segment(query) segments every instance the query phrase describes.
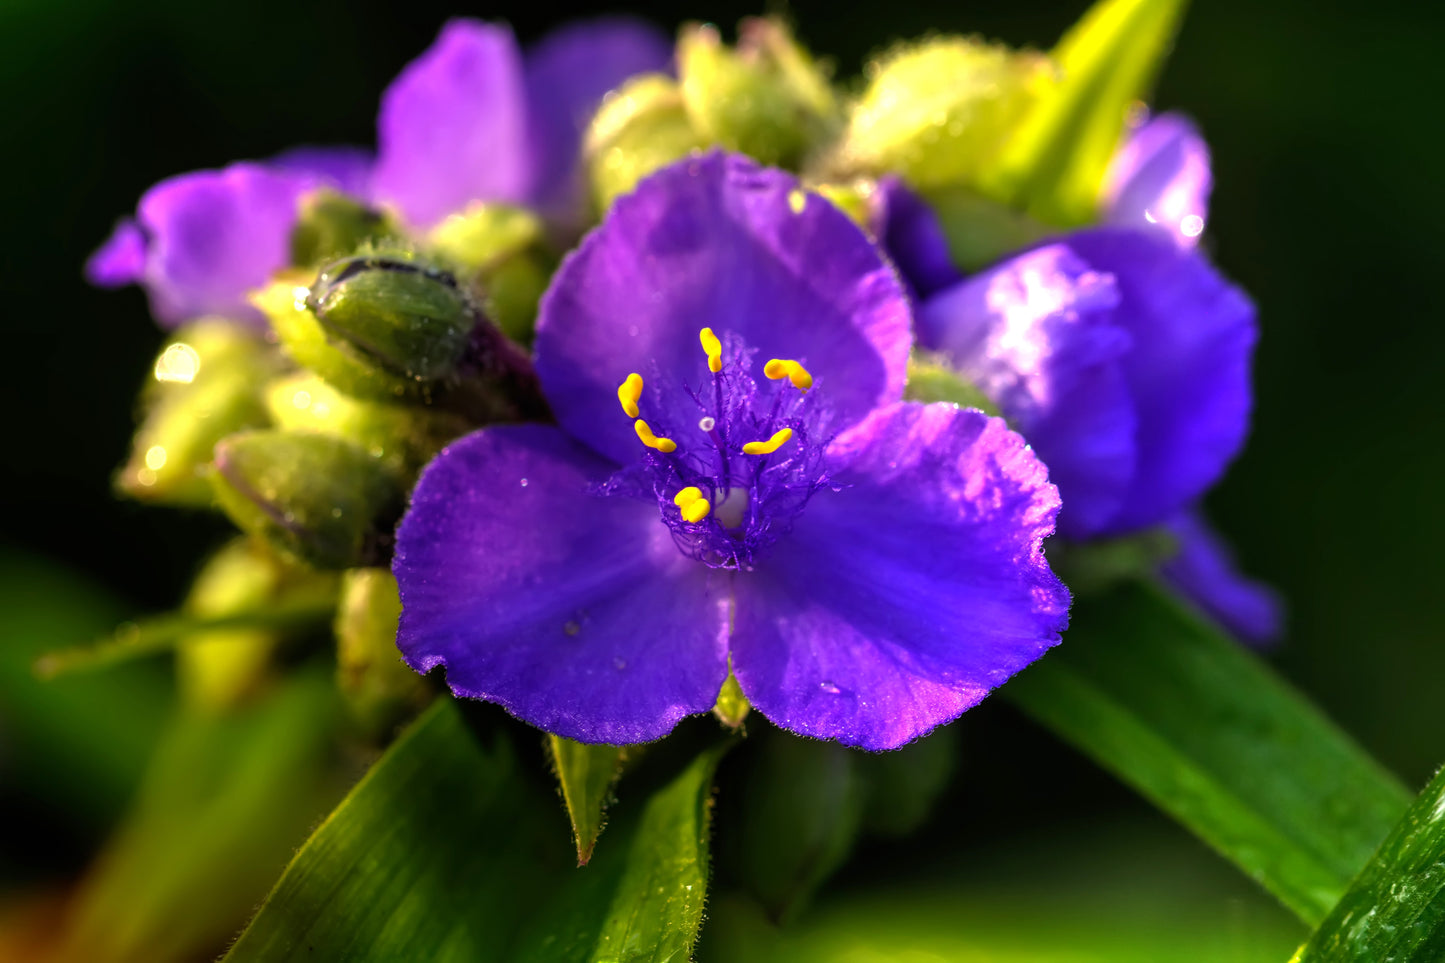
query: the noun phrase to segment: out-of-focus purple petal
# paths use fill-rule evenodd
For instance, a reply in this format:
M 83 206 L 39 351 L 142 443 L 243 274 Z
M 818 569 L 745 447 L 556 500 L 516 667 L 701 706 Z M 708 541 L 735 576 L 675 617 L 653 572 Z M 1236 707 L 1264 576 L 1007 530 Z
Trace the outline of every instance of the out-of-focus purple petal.
M 1120 534 L 1161 522 L 1195 500 L 1218 479 L 1246 439 L 1252 400 L 1250 374 L 1256 331 L 1254 306 L 1240 290 L 1226 281 L 1197 252 L 1181 250 L 1156 233 L 1106 228 L 1071 234 L 1067 243 L 1090 267 L 1115 275 L 1121 298 L 1113 318 L 1131 336 L 1132 346 L 1123 363 L 1138 419 L 1136 471 L 1120 511 L 1108 524 L 1107 533 Z
M 525 201 L 532 165 L 526 129 L 526 95 L 520 54 L 510 28 L 459 18 L 446 23 L 434 45 L 402 70 L 383 95 L 378 121 L 378 155 L 371 185 L 375 199 L 396 205 L 408 221 L 418 227 L 428 227 L 474 200 L 517 202 Z
M 756 572 L 737 578 L 733 668 L 746 696 L 765 716 L 789 730 L 871 749 L 895 748 L 956 717 L 1057 642 L 1067 622 L 1068 592 L 1049 569 L 1040 541 L 1052 531 L 1059 500 L 1042 464 L 1001 420 L 946 405 L 900 404 L 883 409 L 839 439 L 834 451 L 842 491 L 817 493 L 789 536 Z
M 1161 574 L 1187 598 L 1242 641 L 1257 644 L 1273 642 L 1281 635 L 1284 618 L 1283 605 L 1277 593 L 1266 585 L 1242 574 L 1237 568 L 1231 550 L 1195 508 L 1177 515 L 1167 523 L 1167 528 L 1179 541 L 1179 552 L 1160 567 Z
M 639 446 L 630 421 L 619 412 L 616 387 L 633 371 L 648 377 L 650 364 L 692 386 L 706 370 L 697 332 L 710 326 L 720 338 L 736 333 L 763 358 L 799 359 L 810 369 L 843 428 L 903 394 L 911 335 L 907 298 L 895 274 L 868 238 L 844 213 L 818 196 L 804 193 L 791 175 L 760 167 L 745 157 L 715 152 L 666 167 L 617 201 L 607 219 L 563 262 L 542 302 L 537 328 L 536 363 L 542 386 L 562 426 L 575 437 L 620 462 L 635 459 Z M 673 392 L 680 419 L 697 419 L 683 393 Z
M 1113 159 L 1106 177 L 1103 199 L 1105 223 L 1162 232 L 1181 248 L 1194 248 L 1206 225 L 1212 178 L 1209 149 L 1192 122 L 1180 114 L 1164 113 L 1155 117 L 1133 132 Z
M 85 275 L 89 283 L 102 287 L 119 287 L 138 282 L 142 279 L 145 265 L 146 245 L 144 234 L 136 222 L 128 218 L 117 224 L 111 236 L 88 260 L 85 267 Z
M 138 209 L 138 221 L 148 241 L 143 276 L 156 320 L 170 326 L 206 314 L 260 322 L 260 315 L 246 300 L 246 293 L 265 284 L 273 271 L 287 263 L 290 237 L 300 196 L 322 183 L 316 176 L 282 171 L 252 163 L 237 163 L 219 171 L 192 172 L 161 181 L 142 196 Z
M 1120 299 L 1114 278 L 1087 265 L 1062 244 L 1051 244 L 1022 255 L 936 294 L 921 306 L 917 315 L 918 339 L 922 346 L 944 353 L 960 372 L 995 402 L 1037 450 L 1065 502 L 1059 521 L 1060 533 L 1083 538 L 1101 528 L 1118 513 L 1135 471 L 1137 417 L 1122 363 L 1133 339 L 1112 320 Z
M 617 15 L 570 23 L 547 34 L 525 52 L 525 71 L 533 176 L 530 193 L 538 207 L 562 217 L 581 205 L 578 161 L 582 136 L 603 96 L 633 74 L 667 69 L 672 60 L 672 44 L 663 33 L 641 20 Z
M 911 293 L 920 300 L 959 281 L 963 275 L 953 264 L 942 226 L 933 210 L 895 175 L 889 175 L 880 180 L 874 195 L 871 228 L 898 269 Z
M 615 469 L 549 426 L 491 427 L 452 444 L 423 472 L 399 531 L 394 565 L 404 606 L 397 642 L 409 665 L 422 672 L 445 664 L 448 683 L 458 695 L 496 702 L 530 724 L 586 743 L 632 743 L 661 738 L 685 715 L 709 710 L 726 676 L 727 598 L 712 588 L 710 570 L 679 554 L 653 500 L 593 496 L 587 487 Z
M 315 175 L 331 187 L 362 201 L 369 200 L 371 175 L 375 160 L 371 150 L 352 146 L 300 146 L 286 151 L 272 158 L 268 163 L 277 168 L 298 173 Z

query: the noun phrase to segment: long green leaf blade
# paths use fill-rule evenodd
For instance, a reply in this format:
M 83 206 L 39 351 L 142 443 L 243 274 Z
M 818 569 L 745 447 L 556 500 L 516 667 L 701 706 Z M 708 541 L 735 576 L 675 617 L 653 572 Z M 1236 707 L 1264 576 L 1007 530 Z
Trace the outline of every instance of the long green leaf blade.
M 702 754 L 670 783 L 621 817 L 597 859 L 579 870 L 554 801 L 538 781 L 529 778 L 504 737 L 484 742 L 470 731 L 452 700 L 440 700 L 391 748 L 307 842 L 226 960 L 240 961 L 501 961 L 684 960 L 697 934 L 705 891 L 707 811 L 719 749 Z
M 1099 0 L 1051 52 L 1061 74 L 1060 84 L 1032 107 L 997 162 L 987 186 L 990 193 L 1049 223 L 1066 227 L 1086 223 L 1093 219 L 1102 182 L 1110 160 L 1121 139 L 1131 105 L 1146 98 L 1169 50 L 1186 4 L 1185 0 Z
M 1094 758 L 1217 849 L 1312 925 L 1323 919 L 1410 802 L 1408 792 L 1305 699 L 1256 658 L 1154 585 L 1129 581 L 1102 595 L 1078 601 L 1064 644 L 1004 687 L 1003 692 L 1033 717 Z
M 1445 958 L 1445 769 L 1441 770 L 1415 801 L 1362 872 L 1296 957 L 1294 963 L 1436 963 Z

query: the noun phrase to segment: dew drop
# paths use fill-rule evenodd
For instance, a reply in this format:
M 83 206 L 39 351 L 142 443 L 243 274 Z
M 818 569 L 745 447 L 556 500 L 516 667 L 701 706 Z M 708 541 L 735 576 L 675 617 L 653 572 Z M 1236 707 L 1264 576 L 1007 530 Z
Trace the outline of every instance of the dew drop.
M 1180 227 L 1181 233 L 1188 237 L 1196 237 L 1201 234 L 1204 228 L 1204 222 L 1203 218 L 1196 214 L 1191 214 L 1186 216 L 1181 220 Z
M 715 428 L 716 422 L 714 418 L 710 416 L 706 416 L 699 420 L 698 425 L 699 429 L 704 432 L 710 432 Z
M 831 695 L 836 695 L 841 693 L 840 687 L 830 681 L 824 681 L 819 684 L 820 689 L 824 692 Z
M 529 486 L 529 480 L 526 478 L 522 478 L 520 481 L 520 486 L 524 488 Z

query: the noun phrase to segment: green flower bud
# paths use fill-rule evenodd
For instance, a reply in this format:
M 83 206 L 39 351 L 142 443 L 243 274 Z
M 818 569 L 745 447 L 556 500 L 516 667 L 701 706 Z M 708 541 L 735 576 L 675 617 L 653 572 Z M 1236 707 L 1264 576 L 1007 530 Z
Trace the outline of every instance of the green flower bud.
M 871 232 L 873 228 L 873 199 L 876 193 L 876 182 L 871 179 L 859 177 L 839 182 L 827 182 L 815 185 L 814 190 L 845 213 L 855 224 Z
M 470 429 L 468 422 L 455 413 L 434 409 L 362 400 L 345 395 L 314 375 L 298 373 L 274 381 L 266 391 L 266 404 L 273 423 L 282 430 L 325 433 L 354 443 L 396 476 L 404 488 L 409 488 L 421 468 L 447 443 Z
M 381 567 L 350 570 L 343 575 L 341 595 L 335 626 L 338 687 L 357 722 L 371 735 L 382 736 L 425 703 L 431 692 L 422 677 L 403 663 L 395 642 L 401 607 L 396 580 L 390 571 Z
M 509 338 L 520 343 L 530 343 L 535 325 L 538 302 L 546 287 L 554 264 L 543 248 L 543 226 L 539 218 L 527 210 L 506 205 L 475 203 L 462 213 L 447 218 L 432 231 L 427 240 L 431 248 L 451 263 L 459 275 L 481 291 L 484 311 Z
M 605 212 L 615 198 L 632 190 L 640 179 L 706 145 L 710 141 L 694 128 L 677 83 L 662 74 L 642 74 L 631 79 L 605 99 L 592 121 L 585 143 L 585 155 L 597 209 Z
M 1056 82 L 1050 62 L 1042 55 L 1011 50 L 970 38 L 944 37 L 901 48 L 869 67 L 870 84 L 851 112 L 841 144 L 828 166 L 832 172 L 900 173 L 917 189 L 975 182 L 1006 141 L 1029 107 Z
M 385 556 L 394 524 L 400 513 L 403 495 L 395 477 L 380 460 L 352 442 L 317 432 L 264 430 L 231 435 L 216 446 L 211 478 L 218 503 L 240 529 L 265 541 L 284 557 L 321 569 L 340 569 L 372 564 Z
M 723 44 L 716 28 L 709 25 L 686 26 L 679 39 L 677 55 L 682 96 L 693 125 L 702 136 L 729 149 L 744 152 L 769 165 L 796 166 L 813 146 L 831 135 L 839 123 L 839 111 L 825 72 L 795 40 L 782 20 L 760 18 L 743 21 L 736 51 Z
M 1056 232 L 1026 214 L 963 187 L 941 187 L 924 192 L 923 196 L 933 208 L 942 226 L 953 262 L 965 271 L 972 272 L 996 262 L 1005 255 L 1023 249 Z
M 335 592 L 334 578 L 287 565 L 249 539 L 237 539 L 226 545 L 208 560 L 195 580 L 183 607 L 184 614 L 201 618 L 220 618 L 252 612 L 273 603 L 282 603 L 300 594 L 322 598 Z M 223 711 L 241 705 L 257 694 L 269 679 L 272 653 L 283 635 L 278 628 L 221 628 L 193 633 L 177 645 L 177 679 L 183 702 L 199 710 Z
M 298 219 L 291 233 L 291 263 L 298 267 L 313 267 L 330 260 L 352 254 L 364 245 L 397 236 L 396 228 L 383 213 L 367 207 L 345 194 L 323 188 L 308 195 L 301 201 Z
M 155 363 L 152 376 L 142 394 L 142 420 L 133 441 L 131 456 L 114 479 L 119 492 L 139 500 L 169 504 L 204 506 L 211 502 L 210 488 L 204 476 L 216 442 L 234 431 L 267 424 L 260 387 L 279 367 L 280 358 L 249 330 L 227 321 L 207 318 L 180 329 L 162 350 Z
M 537 417 L 546 412 L 528 358 L 489 323 L 471 295 L 452 275 L 409 254 L 370 254 L 344 259 L 325 268 L 311 285 L 298 284 L 298 275 L 288 274 L 254 296 L 252 301 L 266 313 L 286 350 L 293 359 L 345 393 L 361 399 L 420 402 L 446 408 L 479 423 Z

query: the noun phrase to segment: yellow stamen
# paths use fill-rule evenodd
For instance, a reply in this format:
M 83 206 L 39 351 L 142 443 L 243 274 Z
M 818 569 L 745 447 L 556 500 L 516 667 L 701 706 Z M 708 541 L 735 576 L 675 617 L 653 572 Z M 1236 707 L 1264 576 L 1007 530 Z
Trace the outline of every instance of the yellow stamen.
M 767 378 L 775 381 L 787 377 L 794 387 L 800 390 L 805 391 L 811 387 L 813 382 L 811 374 L 797 361 L 786 359 L 772 359 L 767 362 L 764 368 L 764 373 Z
M 751 455 L 771 454 L 784 444 L 791 439 L 793 433 L 791 428 L 782 428 L 773 434 L 769 440 L 750 442 L 743 445 L 743 453 Z
M 631 373 L 617 389 L 617 395 L 623 409 L 628 417 L 635 418 L 640 414 L 638 404 L 643 388 L 643 379 L 638 373 Z
M 674 497 L 674 504 L 680 507 L 703 497 L 700 489 L 694 486 L 689 486 L 679 491 Z
M 704 498 L 698 498 L 681 507 L 681 513 L 683 518 L 690 523 L 696 523 L 707 517 L 711 510 L 711 504 Z
M 644 420 L 638 418 L 633 425 L 640 440 L 647 446 L 663 453 L 669 453 L 675 450 L 677 446 L 670 438 L 658 438 Z
M 710 327 L 706 327 L 700 330 L 699 336 L 701 344 L 708 358 L 708 365 L 711 372 L 716 373 L 720 371 L 722 366 L 721 353 L 721 343 Z

